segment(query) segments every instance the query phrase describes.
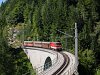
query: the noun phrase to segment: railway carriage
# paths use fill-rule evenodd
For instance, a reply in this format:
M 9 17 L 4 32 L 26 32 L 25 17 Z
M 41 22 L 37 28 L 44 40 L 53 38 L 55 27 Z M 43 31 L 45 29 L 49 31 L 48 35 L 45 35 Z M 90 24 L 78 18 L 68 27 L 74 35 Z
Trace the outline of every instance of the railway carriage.
M 40 41 L 33 41 L 33 43 L 34 45 L 32 46 L 37 47 L 42 47 L 42 42 Z
M 24 41 L 24 46 L 29 47 L 37 47 L 50 49 L 57 51 L 61 51 L 62 49 L 61 43 L 59 42 L 47 42 L 35 41 Z
M 24 41 L 24 46 L 33 47 L 34 46 L 33 41 Z
M 50 48 L 50 42 L 42 42 L 42 48 Z

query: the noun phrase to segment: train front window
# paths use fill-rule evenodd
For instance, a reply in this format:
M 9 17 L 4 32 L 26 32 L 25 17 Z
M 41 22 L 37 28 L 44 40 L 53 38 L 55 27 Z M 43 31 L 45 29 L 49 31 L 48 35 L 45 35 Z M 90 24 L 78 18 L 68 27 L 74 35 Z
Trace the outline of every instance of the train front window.
M 56 45 L 61 45 L 61 43 L 56 43 Z

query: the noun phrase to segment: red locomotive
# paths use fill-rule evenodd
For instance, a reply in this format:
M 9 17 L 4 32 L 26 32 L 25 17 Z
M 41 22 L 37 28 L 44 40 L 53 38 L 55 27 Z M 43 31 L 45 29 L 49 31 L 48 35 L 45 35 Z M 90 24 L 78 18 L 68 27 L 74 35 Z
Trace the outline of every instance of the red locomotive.
M 61 43 L 59 42 L 47 42 L 35 41 L 24 41 L 24 46 L 27 47 L 39 47 L 43 48 L 52 49 L 57 51 L 61 51 L 62 49 Z
M 60 50 L 58 51 L 62 50 L 62 47 L 60 42 L 50 42 L 50 48 L 54 50 Z

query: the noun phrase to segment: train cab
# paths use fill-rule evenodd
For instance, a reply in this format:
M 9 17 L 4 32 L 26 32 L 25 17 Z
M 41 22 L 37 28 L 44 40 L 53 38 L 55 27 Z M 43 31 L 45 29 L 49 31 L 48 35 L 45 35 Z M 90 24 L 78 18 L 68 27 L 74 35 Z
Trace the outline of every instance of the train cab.
M 62 46 L 60 42 L 50 42 L 50 48 L 57 51 L 61 51 L 62 50 Z

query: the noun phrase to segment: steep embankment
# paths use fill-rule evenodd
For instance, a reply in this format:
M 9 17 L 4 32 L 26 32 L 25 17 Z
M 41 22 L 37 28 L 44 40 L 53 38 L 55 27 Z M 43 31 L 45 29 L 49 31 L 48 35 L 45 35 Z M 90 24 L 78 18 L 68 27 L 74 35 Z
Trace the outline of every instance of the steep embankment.
M 62 30 L 60 31 L 66 32 L 74 36 L 74 30 L 71 29 L 74 28 L 74 24 L 76 21 L 78 25 L 79 43 L 79 58 L 80 64 L 79 68 L 80 70 L 80 74 L 91 75 L 95 73 L 94 71 L 95 71 L 99 68 L 100 58 L 99 59 L 100 51 L 100 44 L 99 42 L 100 32 L 95 32 L 95 31 L 100 29 L 98 29 L 99 24 L 95 23 L 100 20 L 99 14 L 100 12 L 100 1 L 98 0 L 6 0 L 6 2 L 1 4 L 0 11 L 0 29 L 1 29 L 0 33 L 3 33 L 3 35 L 1 34 L 0 34 L 5 40 L 8 35 L 8 33 L 4 35 L 4 30 L 6 33 L 7 31 L 7 26 L 12 27 L 16 27 L 20 24 L 23 28 L 21 29 L 23 30 L 21 34 L 17 36 L 17 39 L 24 37 L 25 40 L 31 40 L 50 41 L 58 41 L 58 40 L 62 42 L 64 49 L 66 44 L 65 37 L 66 36 L 62 34 L 57 31 L 58 30 Z M 68 38 L 68 49 L 70 49 L 74 51 L 74 39 L 72 38 Z M 24 33 L 24 36 L 21 35 Z M 11 37 L 13 37 L 12 34 Z M 21 38 L 20 41 L 22 40 Z M 5 31 L 4 29 L 5 27 Z M 2 41 L 2 38 L 1 39 Z M 85 73 L 82 73 L 83 72 Z

